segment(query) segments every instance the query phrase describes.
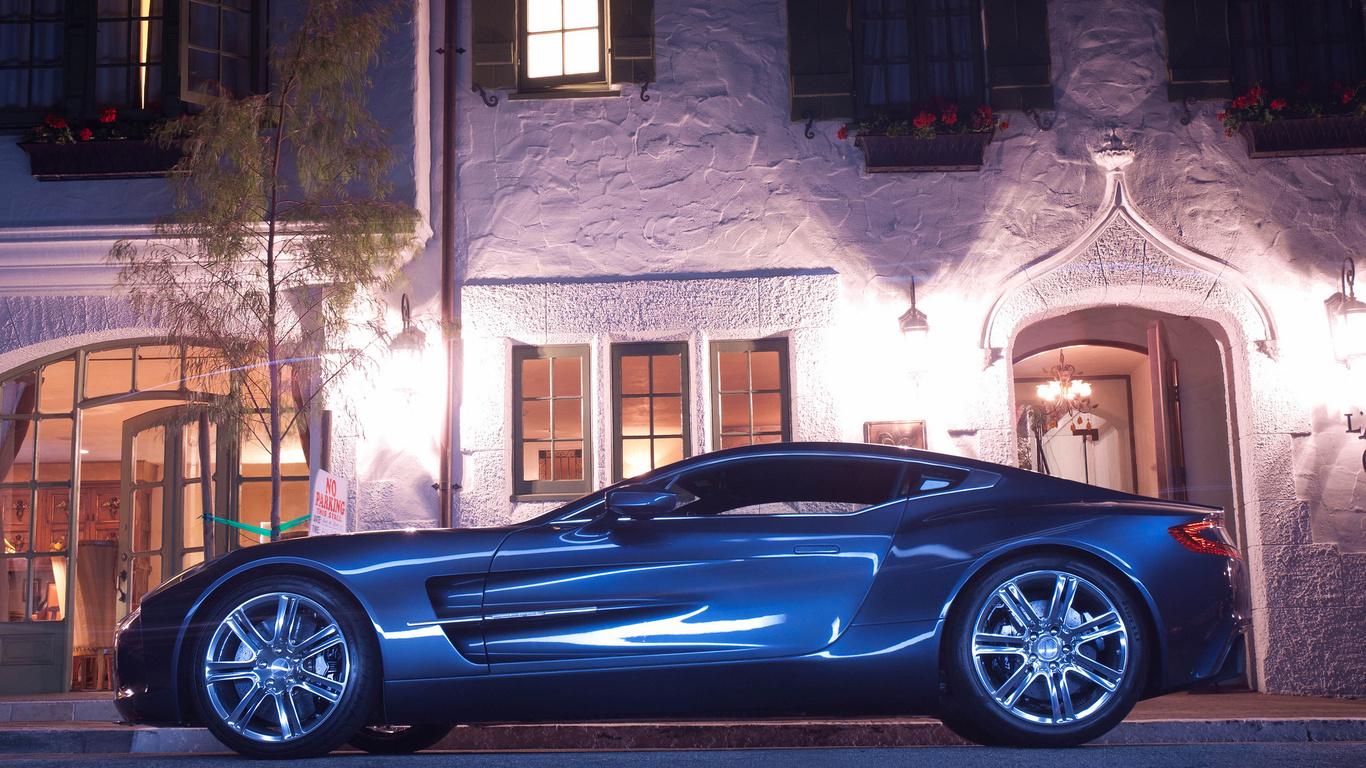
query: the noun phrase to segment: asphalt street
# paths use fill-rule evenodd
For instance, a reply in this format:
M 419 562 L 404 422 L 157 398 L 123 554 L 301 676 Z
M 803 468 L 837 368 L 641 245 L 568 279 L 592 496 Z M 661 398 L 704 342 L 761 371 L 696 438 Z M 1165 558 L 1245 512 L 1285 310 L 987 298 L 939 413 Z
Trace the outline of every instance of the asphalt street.
M 108 766 L 112 768 L 184 768 L 191 766 L 250 764 L 262 766 L 300 764 L 315 768 L 436 768 L 742 768 L 954 768 L 961 766 L 1045 766 L 1052 768 L 1211 768 L 1257 766 L 1283 768 L 1366 765 L 1366 743 L 1252 743 L 1246 744 L 1081 747 L 1068 750 L 1024 750 L 972 747 L 869 749 L 821 749 L 512 753 L 425 753 L 417 755 L 384 757 L 352 753 L 294 762 L 256 762 L 233 756 L 84 755 L 0 756 L 0 767 L 16 768 Z

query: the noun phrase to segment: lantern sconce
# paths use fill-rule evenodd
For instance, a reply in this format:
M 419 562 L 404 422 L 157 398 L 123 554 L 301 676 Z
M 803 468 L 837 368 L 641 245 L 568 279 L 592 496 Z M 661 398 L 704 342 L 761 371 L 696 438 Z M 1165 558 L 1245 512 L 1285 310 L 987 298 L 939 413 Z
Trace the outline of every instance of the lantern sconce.
M 402 330 L 392 338 L 389 344 L 390 359 L 392 367 L 391 375 L 393 381 L 397 382 L 396 389 L 410 396 L 416 391 L 422 368 L 422 359 L 427 337 L 423 331 L 412 325 L 410 301 L 406 292 L 401 299 Z
M 1355 264 L 1350 256 L 1343 261 L 1340 293 L 1329 298 L 1325 303 L 1328 315 L 1331 338 L 1335 356 L 1338 361 L 1349 365 L 1353 359 L 1366 356 L 1366 304 L 1356 298 L 1354 292 Z
M 904 337 L 911 352 L 917 355 L 922 352 L 929 329 L 926 315 L 916 307 L 916 299 L 915 280 L 912 276 L 910 286 L 911 306 L 899 319 L 899 328 Z

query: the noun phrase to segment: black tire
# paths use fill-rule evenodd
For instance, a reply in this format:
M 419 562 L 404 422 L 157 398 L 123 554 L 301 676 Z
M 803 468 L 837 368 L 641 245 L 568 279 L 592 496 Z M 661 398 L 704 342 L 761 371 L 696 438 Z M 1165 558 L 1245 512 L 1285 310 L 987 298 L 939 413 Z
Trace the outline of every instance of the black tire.
M 350 745 L 363 751 L 374 754 L 410 754 L 430 747 L 438 743 L 454 728 L 454 724 L 432 723 L 407 726 L 379 725 L 368 725 L 361 728 L 349 741 Z
M 379 647 L 367 618 L 346 595 L 330 585 L 295 575 L 255 578 L 221 597 L 207 616 L 190 660 L 189 679 L 195 702 L 208 730 L 228 748 L 250 758 L 293 759 L 324 755 L 348 741 L 366 722 L 378 697 L 381 680 Z
M 1131 590 L 1104 571 L 1085 562 L 1058 556 L 1038 556 L 1003 563 L 976 578 L 957 599 L 944 635 L 942 720 L 962 737 L 982 744 L 1033 747 L 1068 747 L 1091 741 L 1115 727 L 1136 703 L 1146 681 L 1149 634 L 1144 612 Z

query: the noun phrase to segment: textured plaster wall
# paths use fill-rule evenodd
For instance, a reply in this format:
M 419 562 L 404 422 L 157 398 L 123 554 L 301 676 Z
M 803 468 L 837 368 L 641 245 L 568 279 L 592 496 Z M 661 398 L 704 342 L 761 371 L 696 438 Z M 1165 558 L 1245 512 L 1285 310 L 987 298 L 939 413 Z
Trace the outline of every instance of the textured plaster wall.
M 838 434 L 856 440 L 861 421 L 877 418 L 926 418 L 931 449 L 1004 460 L 1009 454 L 1008 365 L 984 366 L 980 335 L 988 313 L 1014 272 L 1061 250 L 1081 235 L 1105 200 L 1106 174 L 1090 157 L 1112 131 L 1137 155 L 1125 174 L 1131 198 L 1155 230 L 1210 261 L 1199 274 L 1174 274 L 1160 287 L 1144 282 L 1150 239 L 1119 232 L 1095 254 L 1129 261 L 1127 274 L 1047 275 L 1032 306 L 999 344 L 1008 355 L 1013 335 L 1052 314 L 1120 303 L 1207 320 L 1229 340 L 1221 364 L 1233 394 L 1227 405 L 1233 428 L 1231 484 L 1241 488 L 1253 578 L 1261 683 L 1270 690 L 1366 696 L 1366 651 L 1350 639 L 1366 621 L 1366 481 L 1355 436 L 1344 434 L 1343 409 L 1366 408 L 1366 386 L 1332 360 L 1322 302 L 1336 290 L 1339 264 L 1366 236 L 1362 159 L 1350 156 L 1251 160 L 1240 140 L 1223 136 L 1214 104 L 1196 104 L 1190 125 L 1180 125 L 1181 107 L 1166 100 L 1161 0 L 1052 0 L 1048 2 L 1057 122 L 1047 133 L 1017 114 L 989 147 L 980 173 L 866 175 L 853 142 L 836 139 L 837 123 L 818 123 L 813 141 L 787 119 L 786 15 L 782 0 L 656 1 L 657 80 L 644 103 L 631 85 L 615 98 L 504 101 L 491 110 L 466 91 L 457 99 L 463 273 L 475 280 L 556 280 L 710 274 L 739 270 L 832 269 L 839 275 L 841 320 L 826 376 Z M 485 386 L 506 398 L 507 370 L 474 365 L 485 354 L 470 340 L 466 349 L 462 438 L 475 453 L 505 438 L 471 399 Z M 910 363 L 895 351 L 895 318 L 905 309 L 910 276 L 932 327 L 926 356 Z M 1276 328 L 1277 343 L 1262 353 L 1266 334 L 1242 290 L 1259 294 Z M 475 488 L 492 477 L 467 463 L 464 496 L 505 493 Z M 1232 284 L 1221 263 L 1247 276 L 1245 288 Z M 1124 286 L 1108 294 L 1086 286 Z M 466 318 L 485 308 L 465 306 Z

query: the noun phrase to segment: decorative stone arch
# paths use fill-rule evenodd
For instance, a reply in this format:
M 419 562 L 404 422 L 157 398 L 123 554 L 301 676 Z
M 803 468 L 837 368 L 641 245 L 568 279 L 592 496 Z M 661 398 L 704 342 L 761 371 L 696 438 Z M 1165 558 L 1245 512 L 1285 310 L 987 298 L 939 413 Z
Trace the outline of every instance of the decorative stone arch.
M 1069 245 L 1020 267 L 1003 280 L 983 324 L 980 339 L 987 364 L 983 380 L 992 391 L 985 404 L 1001 418 L 978 439 L 983 458 L 1012 464 L 1015 443 L 1009 361 L 1019 332 L 1043 320 L 1080 310 L 1109 306 L 1133 308 L 1204 320 L 1221 328 L 1228 344 L 1227 385 L 1235 499 L 1243 514 L 1244 549 L 1248 552 L 1255 648 L 1251 649 L 1255 685 L 1262 691 L 1269 688 L 1261 660 L 1267 659 L 1267 588 L 1263 578 L 1261 517 L 1286 493 L 1269 490 L 1294 488 L 1288 441 L 1270 439 L 1252 416 L 1259 400 L 1279 388 L 1276 375 L 1277 331 L 1273 316 L 1246 276 L 1226 261 L 1184 246 L 1147 221 L 1129 198 L 1123 170 L 1134 161 L 1134 152 L 1119 145 L 1095 152 L 1094 160 L 1107 172 L 1103 206 L 1084 233 Z M 1283 687 L 1273 680 L 1270 688 Z

